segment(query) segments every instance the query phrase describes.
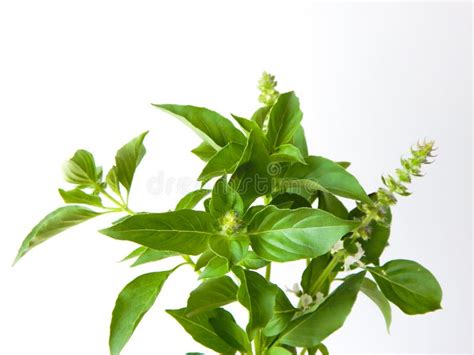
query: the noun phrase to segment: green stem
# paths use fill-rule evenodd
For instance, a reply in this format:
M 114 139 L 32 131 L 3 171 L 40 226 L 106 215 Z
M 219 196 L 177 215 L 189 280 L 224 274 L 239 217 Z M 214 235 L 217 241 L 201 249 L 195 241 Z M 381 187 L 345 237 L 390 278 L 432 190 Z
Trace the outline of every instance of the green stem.
M 303 348 L 300 353 L 300 355 L 302 355 L 306 354 L 307 350 L 307 348 Z
M 266 266 L 265 275 L 265 279 L 268 281 L 270 281 L 271 275 L 271 263 L 270 263 Z
M 126 203 L 122 203 L 120 202 L 111 195 L 104 189 L 100 189 L 100 192 L 108 199 L 117 206 L 119 207 L 120 211 L 123 211 L 131 215 L 137 214 L 129 208 Z
M 311 285 L 310 290 L 310 295 L 316 295 L 317 293 L 321 288 L 326 280 L 330 275 L 331 273 L 340 261 L 340 254 L 336 253 L 332 258 L 330 262 L 319 276 L 313 285 Z

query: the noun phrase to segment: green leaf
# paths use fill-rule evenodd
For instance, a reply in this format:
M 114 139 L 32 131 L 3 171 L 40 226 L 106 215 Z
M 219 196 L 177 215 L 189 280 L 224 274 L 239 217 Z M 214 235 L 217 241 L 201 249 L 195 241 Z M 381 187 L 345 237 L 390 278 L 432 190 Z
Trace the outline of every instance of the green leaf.
M 174 310 L 167 310 L 166 312 L 175 318 L 187 332 L 191 335 L 194 340 L 208 348 L 222 354 L 234 354 L 236 349 L 232 347 L 223 340 L 217 334 L 214 328 L 209 321 L 210 318 L 214 318 L 218 313 L 214 310 L 189 317 L 187 316 L 187 312 L 185 308 Z
M 235 212 L 238 216 L 242 216 L 244 211 L 244 205 L 242 199 L 238 193 L 228 184 L 225 176 L 216 182 L 213 188 L 212 192 L 212 196 L 209 207 L 210 212 L 215 218 L 219 218 L 223 217 L 226 213 L 231 211 Z
M 263 334 L 267 337 L 277 336 L 279 334 L 286 328 L 292 319 L 295 314 L 297 310 L 292 304 L 289 300 L 284 291 L 279 288 L 277 289 L 275 306 L 273 316 L 263 330 Z
M 268 114 L 270 111 L 272 107 L 273 106 L 264 106 L 262 107 L 261 107 L 252 115 L 251 120 L 255 122 L 261 128 L 265 127 L 264 126 L 264 123 Z
M 264 267 L 268 265 L 269 263 L 268 261 L 261 258 L 254 252 L 250 250 L 249 250 L 245 256 L 238 264 L 239 265 L 248 269 L 259 269 Z
M 382 313 L 384 317 L 388 333 L 390 328 L 392 316 L 390 304 L 386 298 L 381 292 L 377 286 L 372 280 L 365 278 L 362 283 L 361 287 L 361 291 L 366 295 L 378 306 Z
M 267 137 L 275 148 L 287 143 L 292 143 L 295 133 L 298 129 L 302 118 L 302 113 L 299 104 L 299 100 L 293 92 L 289 92 L 280 95 L 277 101 L 274 105 L 270 113 L 268 124 L 268 128 Z
M 249 133 L 253 131 L 256 136 L 258 140 L 262 141 L 269 151 L 271 148 L 271 146 L 262 128 L 254 121 L 250 120 L 235 115 L 231 115 L 247 133 Z
M 357 222 L 343 220 L 324 211 L 315 209 L 303 208 L 292 210 L 281 210 L 273 206 L 268 206 L 254 216 L 247 229 L 251 244 L 253 249 L 258 255 L 267 260 L 281 262 L 296 260 L 304 258 L 313 258 L 327 253 L 338 240 L 356 226 Z
M 208 240 L 209 236 L 213 235 L 216 231 L 213 225 L 214 221 L 211 215 L 206 212 L 190 210 L 180 210 L 171 212 L 159 213 L 146 213 L 134 215 L 121 220 L 109 228 L 101 230 L 100 232 L 115 239 L 131 241 L 156 250 L 166 250 L 191 255 L 196 255 L 200 254 L 207 249 Z
M 317 280 L 323 271 L 329 263 L 331 259 L 330 254 L 325 254 L 313 259 L 312 259 L 303 272 L 301 282 L 301 286 L 304 292 L 311 295 L 311 287 Z M 330 281 L 328 278 L 325 282 L 321 290 L 324 294 L 328 294 Z
M 209 239 L 209 247 L 215 254 L 220 256 L 226 258 L 232 266 L 241 261 L 246 255 L 248 251 L 249 246 L 249 242 L 248 238 L 244 235 L 240 234 L 236 235 L 221 235 L 217 234 Z
M 165 104 L 160 105 L 153 105 L 175 116 L 188 126 L 192 128 L 199 136 L 216 150 L 232 142 L 244 145 L 246 140 L 244 135 L 226 118 L 215 112 L 205 108 L 192 106 Z
M 95 161 L 93 155 L 89 152 L 85 150 L 79 150 L 75 152 L 73 157 L 65 163 L 63 168 L 65 180 L 70 183 L 85 187 L 91 187 L 95 188 L 97 184 L 99 184 L 102 177 L 102 170 L 100 167 L 96 167 Z
M 330 294 L 316 310 L 311 313 L 306 314 L 292 321 L 281 337 L 281 343 L 297 347 L 311 348 L 319 344 L 326 338 L 341 327 L 351 311 L 356 299 L 366 272 L 364 272 L 349 276 L 335 291 Z
M 297 162 L 304 164 L 306 163 L 302 154 L 300 150 L 295 146 L 291 144 L 283 144 L 276 148 L 273 154 L 271 154 L 270 159 L 275 162 L 288 162 L 292 163 Z
M 303 180 L 307 189 L 315 191 L 320 190 L 333 193 L 338 196 L 349 198 L 371 204 L 372 200 L 368 196 L 355 177 L 348 172 L 340 165 L 328 159 L 321 157 L 311 156 L 306 158 L 307 165 L 297 163 L 292 165 L 285 174 L 286 181 L 283 181 L 288 184 L 293 180 Z
M 292 353 L 286 349 L 281 347 L 272 347 L 264 354 L 267 355 L 292 355 Z
M 243 353 L 249 353 L 251 350 L 251 346 L 247 335 L 243 329 L 238 326 L 235 320 L 231 314 L 223 309 L 216 309 L 214 316 L 209 319 L 210 324 L 212 325 L 217 335 L 227 343 L 234 348 L 238 350 Z
M 306 157 L 308 156 L 308 149 L 304 130 L 300 123 L 294 135 L 292 144 L 298 148 L 305 158 Z
M 191 316 L 214 309 L 215 309 L 233 302 L 236 301 L 236 296 L 238 288 L 229 276 L 223 276 L 221 277 L 208 280 L 201 283 L 195 290 L 190 293 L 187 304 L 187 315 Z
M 272 176 L 269 175 L 268 169 L 270 162 L 268 152 L 262 141 L 258 140 L 253 130 L 248 137 L 248 141 L 241 159 L 238 164 L 238 167 L 232 176 L 229 183 L 241 196 L 246 206 L 248 206 L 258 197 L 270 193 L 272 189 Z
M 329 352 L 327 348 L 324 344 L 323 345 L 322 343 L 317 346 L 313 348 L 308 349 L 308 355 L 315 355 L 319 352 L 318 351 L 322 354 L 320 355 L 329 355 Z
M 272 199 L 271 204 L 281 209 L 295 209 L 305 207 L 311 208 L 311 203 L 305 198 L 298 194 L 290 193 L 287 192 L 279 194 Z
M 76 203 L 89 205 L 99 207 L 103 207 L 103 205 L 100 197 L 96 195 L 89 194 L 85 192 L 78 188 L 67 191 L 60 189 L 58 190 L 65 203 Z
M 144 248 L 145 250 L 139 255 L 135 261 L 131 266 L 133 267 L 145 264 L 147 263 L 159 261 L 167 258 L 175 256 L 179 256 L 180 254 L 173 251 L 161 250 L 156 250 L 148 248 Z
M 247 326 L 247 332 L 252 340 L 255 335 L 255 331 L 264 328 L 273 316 L 273 311 L 275 304 L 277 290 L 276 286 L 270 283 L 262 276 L 256 272 L 251 271 L 236 267 L 233 270 L 236 275 L 239 279 L 241 283 L 237 295 L 238 300 L 249 312 L 249 322 Z
M 198 189 L 187 194 L 180 200 L 176 206 L 175 210 L 188 209 L 192 209 L 206 196 L 211 192 L 211 190 L 205 189 Z
M 242 155 L 244 149 L 243 145 L 235 143 L 230 143 L 215 153 L 210 159 L 200 174 L 198 178 L 199 181 L 206 182 L 215 177 L 233 173 L 237 167 Z
M 146 150 L 143 144 L 144 139 L 148 132 L 145 132 L 133 139 L 117 151 L 115 159 L 116 163 L 116 171 L 119 182 L 123 185 L 128 193 L 131 187 L 136 169 L 140 163 L 146 152 Z
M 195 269 L 195 271 L 197 271 L 201 269 L 207 265 L 212 258 L 216 256 L 211 250 L 206 250 L 201 254 L 196 262 Z
M 111 190 L 119 196 L 121 196 L 120 186 L 119 181 L 118 174 L 118 170 L 116 166 L 113 166 L 109 171 L 106 177 L 106 181 L 107 185 L 111 188 Z
M 202 272 L 199 276 L 199 279 L 208 279 L 220 277 L 228 273 L 230 270 L 229 262 L 226 258 L 219 256 L 214 256 L 208 263 Z
M 192 153 L 199 157 L 202 160 L 206 162 L 209 161 L 210 158 L 217 153 L 217 150 L 207 142 L 202 142 L 200 145 L 192 150 Z
M 72 205 L 73 206 L 68 206 L 60 207 L 43 218 L 30 232 L 24 240 L 19 250 L 15 260 L 15 263 L 34 247 L 44 242 L 54 236 L 72 227 L 88 220 L 101 214 L 84 207 Z
M 149 248 L 143 247 L 142 246 L 135 249 L 120 261 L 123 262 L 129 260 L 134 259 L 138 257 L 144 253 Z
M 318 202 L 319 200 L 318 208 L 326 211 L 340 218 L 344 219 L 348 219 L 348 210 L 344 205 L 338 198 L 331 194 L 323 191 L 319 191 L 319 196 Z
M 155 272 L 142 275 L 138 277 L 128 284 L 120 293 L 118 297 L 113 311 L 110 332 L 109 344 L 111 355 L 119 355 L 143 317 L 153 305 L 165 282 L 173 270 L 162 272 Z
M 369 270 L 375 279 L 381 290 L 388 300 L 395 304 L 404 312 L 411 315 L 427 313 L 441 308 L 442 292 L 440 285 L 432 273 L 421 265 L 413 261 L 407 260 L 393 260 L 380 267 L 371 267 Z

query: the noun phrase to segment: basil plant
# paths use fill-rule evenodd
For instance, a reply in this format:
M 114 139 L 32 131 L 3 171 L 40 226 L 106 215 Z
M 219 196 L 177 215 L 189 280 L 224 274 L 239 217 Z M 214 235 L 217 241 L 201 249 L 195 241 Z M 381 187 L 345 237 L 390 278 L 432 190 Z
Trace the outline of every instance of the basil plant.
M 349 162 L 337 162 L 308 152 L 299 101 L 294 92 L 278 93 L 273 75 L 264 73 L 259 83 L 261 105 L 249 119 L 232 114 L 232 120 L 206 108 L 185 105 L 159 104 L 155 107 L 178 118 L 202 138 L 202 143 L 191 151 L 206 164 L 198 177 L 202 187 L 185 195 L 170 212 L 134 212 L 128 203 L 135 172 L 146 152 L 144 145 L 146 132 L 133 139 L 117 151 L 114 166 L 105 174 L 90 152 L 79 149 L 64 166 L 65 179 L 73 188 L 58 190 L 66 204 L 49 214 L 34 227 L 23 242 L 17 255 L 17 261 L 34 247 L 65 230 L 93 218 L 110 213 L 121 214 L 116 222 L 99 232 L 109 237 L 138 244 L 127 258 L 134 266 L 170 258 L 177 260 L 175 268 L 143 274 L 127 284 L 118 296 L 111 320 L 109 344 L 111 355 L 119 355 L 143 317 L 153 305 L 169 276 L 179 267 L 190 266 L 200 283 L 190 294 L 183 308 L 166 310 L 195 341 L 219 354 L 283 355 L 296 354 L 329 354 L 324 341 L 343 325 L 360 293 L 366 296 L 379 308 L 388 328 L 391 322 L 391 306 L 395 306 L 408 315 L 422 314 L 440 309 L 442 291 L 435 277 L 424 267 L 415 261 L 398 259 L 381 264 L 381 256 L 389 241 L 392 217 L 391 210 L 399 196 L 409 196 L 407 184 L 421 173 L 422 165 L 429 163 L 434 149 L 433 142 L 418 143 L 393 174 L 382 177 L 383 186 L 369 195 L 349 170 Z M 271 275 L 272 263 L 300 262 L 303 272 L 292 287 L 277 285 Z M 247 325 L 238 324 L 226 306 L 238 302 L 248 313 Z

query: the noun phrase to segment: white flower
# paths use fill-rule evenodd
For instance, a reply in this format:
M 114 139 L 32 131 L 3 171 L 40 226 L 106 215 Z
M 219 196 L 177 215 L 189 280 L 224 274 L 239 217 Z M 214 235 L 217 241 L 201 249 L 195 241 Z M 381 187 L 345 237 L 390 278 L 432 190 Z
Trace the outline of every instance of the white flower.
M 286 287 L 287 292 L 294 293 L 296 295 L 300 294 L 301 290 L 299 284 L 295 283 L 294 283 L 291 288 Z
M 350 271 L 350 267 L 354 264 L 356 263 L 360 266 L 364 266 L 364 265 L 360 260 L 364 255 L 365 254 L 360 243 L 356 241 L 355 245 L 357 246 L 357 251 L 355 254 L 347 256 L 344 261 L 344 271 Z
M 319 304 L 323 302 L 322 301 L 324 300 L 324 294 L 322 292 L 318 292 L 316 295 L 315 304 Z
M 343 249 L 344 249 L 343 241 L 341 240 L 340 240 L 336 242 L 331 249 L 331 253 L 334 254 Z
M 309 295 L 307 294 L 302 294 L 300 298 L 300 302 L 303 309 L 307 309 L 313 302 L 313 298 Z

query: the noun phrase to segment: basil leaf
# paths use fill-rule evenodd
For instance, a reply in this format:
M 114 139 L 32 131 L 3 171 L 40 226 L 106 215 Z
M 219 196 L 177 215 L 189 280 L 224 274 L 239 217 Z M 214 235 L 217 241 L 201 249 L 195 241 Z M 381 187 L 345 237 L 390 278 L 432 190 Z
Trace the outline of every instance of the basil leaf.
M 270 155 L 270 160 L 276 162 L 288 162 L 292 163 L 297 162 L 304 164 L 306 163 L 302 154 L 300 150 L 295 146 L 291 144 L 283 144 L 276 148 L 273 154 Z
M 314 191 L 319 190 L 332 193 L 338 196 L 349 198 L 371 204 L 372 200 L 368 196 L 355 177 L 338 164 L 326 158 L 313 156 L 306 157 L 307 165 L 297 163 L 292 165 L 285 174 L 286 179 L 285 183 L 291 183 L 291 180 L 304 180 L 306 188 Z
M 116 171 L 117 177 L 119 181 L 125 188 L 129 193 L 130 191 L 136 169 L 140 163 L 146 152 L 146 150 L 143 144 L 144 139 L 148 132 L 145 132 L 133 139 L 118 150 L 115 158 L 116 164 Z
M 209 247 L 215 254 L 220 256 L 226 258 L 232 266 L 241 261 L 246 255 L 248 251 L 249 245 L 248 239 L 245 235 L 227 236 L 217 234 L 209 239 Z
M 116 166 L 113 166 L 108 172 L 106 177 L 106 181 L 107 185 L 111 188 L 111 190 L 119 196 L 121 196 L 120 186 L 119 181 L 118 174 L 118 170 Z
M 162 250 L 156 250 L 148 248 L 144 248 L 145 250 L 139 255 L 135 261 L 131 266 L 133 267 L 145 264 L 147 263 L 159 261 L 167 258 L 175 256 L 179 256 L 180 254 L 172 251 Z
M 251 271 L 236 267 L 233 270 L 235 274 L 239 279 L 241 283 L 237 295 L 238 300 L 249 312 L 249 322 L 247 326 L 247 332 L 252 340 L 255 335 L 255 331 L 265 327 L 272 317 L 274 308 L 277 290 L 276 286 L 270 283 L 262 276 L 256 272 Z
M 262 107 L 261 107 L 252 115 L 251 120 L 255 122 L 261 128 L 265 127 L 264 126 L 264 123 L 272 107 L 273 106 L 264 106 Z
M 243 353 L 249 353 L 251 350 L 251 346 L 247 335 L 244 330 L 239 327 L 231 314 L 223 309 L 216 309 L 213 317 L 209 318 L 209 322 L 213 327 L 217 335 L 227 343 L 234 348 Z
M 211 190 L 205 189 L 198 189 L 187 194 L 180 200 L 176 206 L 175 210 L 188 209 L 192 209 L 206 196 L 211 192 Z
M 122 262 L 136 258 L 143 254 L 148 248 L 142 246 L 135 249 L 120 261 Z
M 201 269 L 207 265 L 212 258 L 216 256 L 211 250 L 206 250 L 201 254 L 196 262 L 195 269 L 195 271 L 197 271 Z
M 214 328 L 209 321 L 210 318 L 215 318 L 217 312 L 214 310 L 189 317 L 185 308 L 181 308 L 183 309 L 169 310 L 165 311 L 176 319 L 187 332 L 191 335 L 194 340 L 208 348 L 209 348 L 221 354 L 234 354 L 236 350 L 218 336 Z
M 281 209 L 295 209 L 305 207 L 311 208 L 311 203 L 305 198 L 298 194 L 290 193 L 287 192 L 279 194 L 272 199 L 271 204 Z
M 293 139 L 292 144 L 298 148 L 304 157 L 308 157 L 308 150 L 304 129 L 301 125 L 301 123 L 295 132 Z
M 235 115 L 231 115 L 243 129 L 248 133 L 252 132 L 253 130 L 258 140 L 262 141 L 269 151 L 272 148 L 262 128 L 254 121 L 250 120 Z
M 198 147 L 194 148 L 191 152 L 197 156 L 202 160 L 206 162 L 215 154 L 216 154 L 217 150 L 207 142 L 202 142 Z
M 65 203 L 76 203 L 89 205 L 99 207 L 103 207 L 103 205 L 100 197 L 96 195 L 89 194 L 76 187 L 75 189 L 67 191 L 60 189 L 58 190 Z
M 171 212 L 159 213 L 146 213 L 130 216 L 121 220 L 109 228 L 101 230 L 100 232 L 115 239 L 131 241 L 152 249 L 172 251 L 190 255 L 196 255 L 200 254 L 207 249 L 207 239 L 216 232 L 213 225 L 214 220 L 210 214 L 201 211 L 187 210 L 180 210 Z
M 323 191 L 319 191 L 318 198 L 318 208 L 326 211 L 340 218 L 344 219 L 348 219 L 349 214 L 347 209 L 344 205 L 338 198 L 331 194 Z
M 212 197 L 209 206 L 210 213 L 216 218 L 220 218 L 228 212 L 233 211 L 239 216 L 243 215 L 244 209 L 244 205 L 242 200 L 240 196 L 227 182 L 226 177 L 223 177 L 216 182 L 212 191 Z
M 268 169 L 270 162 L 268 152 L 262 141 L 259 141 L 253 130 L 248 137 L 248 141 L 241 159 L 238 164 L 238 167 L 232 176 L 229 183 L 241 196 L 246 206 L 248 206 L 258 197 L 270 193 L 272 189 L 272 178 L 269 174 Z
M 349 314 L 356 299 L 366 272 L 363 272 L 350 276 L 333 292 L 322 302 L 316 310 L 311 313 L 306 314 L 292 321 L 282 335 L 281 339 L 281 343 L 292 346 L 310 348 L 320 344 L 326 338 L 341 327 Z
M 70 183 L 78 185 L 82 187 L 90 187 L 95 188 L 99 184 L 102 177 L 102 168 L 96 166 L 94 158 L 92 154 L 85 150 L 77 150 L 73 157 L 65 163 L 63 169 L 65 180 Z
M 361 291 L 366 295 L 378 306 L 382 313 L 384 317 L 388 333 L 390 328 L 392 316 L 390 304 L 386 298 L 378 288 L 376 283 L 369 279 L 365 278 L 362 283 L 361 287 Z
M 259 269 L 264 267 L 268 265 L 269 263 L 268 261 L 261 258 L 253 251 L 249 250 L 245 256 L 238 264 L 239 265 L 248 269 Z
M 236 301 L 236 296 L 238 288 L 229 276 L 223 276 L 221 277 L 203 281 L 194 291 L 192 291 L 188 299 L 187 306 L 187 315 L 190 316 L 196 315 L 200 313 L 209 311 Z
M 317 346 L 313 348 L 308 349 L 308 355 L 316 355 L 318 351 L 322 354 L 320 355 L 329 355 L 329 352 L 327 348 L 324 344 L 323 345 L 322 343 Z
M 153 305 L 165 282 L 173 270 L 162 272 L 155 272 L 142 275 L 138 277 L 128 284 L 120 293 L 118 297 L 113 311 L 110 332 L 109 344 L 111 355 L 119 355 L 143 317 Z
M 427 313 L 441 308 L 442 291 L 440 286 L 434 275 L 421 265 L 413 261 L 407 260 L 393 260 L 380 267 L 371 267 L 369 270 L 387 299 L 399 307 L 405 313 L 410 315 Z
M 311 260 L 304 271 L 302 275 L 301 286 L 304 292 L 311 295 L 311 287 L 317 280 L 323 271 L 329 263 L 331 259 L 331 255 L 327 253 Z M 330 281 L 328 278 L 324 283 L 321 290 L 324 294 L 328 294 Z
M 275 306 L 273 316 L 263 330 L 263 334 L 267 337 L 277 336 L 279 334 L 286 328 L 292 319 L 295 314 L 297 310 L 292 304 L 289 300 L 284 291 L 279 288 L 277 289 Z
M 30 232 L 24 240 L 19 250 L 15 260 L 15 263 L 34 247 L 44 242 L 54 236 L 72 227 L 88 220 L 101 214 L 99 213 L 84 207 L 72 205 L 73 206 L 68 206 L 60 207 L 43 218 Z
M 153 105 L 175 116 L 189 126 L 205 141 L 217 150 L 231 142 L 245 144 L 245 137 L 229 120 L 217 113 L 208 109 L 200 107 L 168 104 L 163 104 L 159 105 Z
M 291 143 L 302 119 L 302 113 L 299 104 L 299 100 L 293 92 L 289 92 L 280 95 L 270 112 L 267 136 L 271 144 L 275 147 L 281 146 L 282 144 Z
M 226 258 L 219 256 L 214 256 L 208 263 L 202 272 L 199 276 L 199 279 L 208 279 L 220 277 L 228 273 L 230 270 L 229 262 Z
M 199 181 L 206 182 L 215 177 L 233 173 L 237 167 L 237 165 L 241 158 L 244 149 L 243 145 L 235 143 L 230 143 L 218 151 L 210 159 L 200 174 L 198 178 Z
M 313 258 L 327 253 L 338 240 L 356 226 L 357 222 L 343 220 L 321 210 L 306 208 L 302 208 L 294 210 L 281 210 L 273 206 L 268 206 L 254 216 L 247 229 L 252 248 L 259 256 L 267 260 L 282 262 L 296 260 L 304 258 Z
M 271 347 L 270 350 L 269 348 L 265 354 L 266 355 L 290 355 L 294 354 L 290 351 L 285 349 L 286 348 L 276 347 Z

